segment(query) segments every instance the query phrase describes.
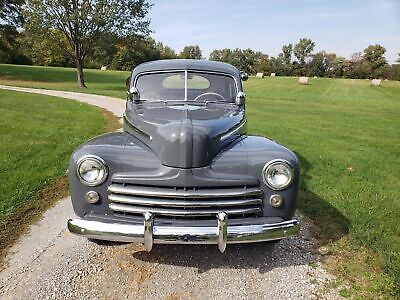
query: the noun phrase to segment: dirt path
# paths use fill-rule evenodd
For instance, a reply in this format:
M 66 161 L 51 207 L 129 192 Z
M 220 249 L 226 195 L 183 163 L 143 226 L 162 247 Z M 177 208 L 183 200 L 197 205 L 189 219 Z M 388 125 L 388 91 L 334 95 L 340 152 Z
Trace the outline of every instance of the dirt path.
M 66 232 L 66 220 L 74 215 L 70 202 L 67 197 L 45 213 L 42 220 L 31 227 L 30 232 L 21 238 L 11 251 L 7 258 L 9 266 L 0 273 L 0 299 L 134 299 L 139 297 L 149 299 L 203 299 L 207 298 L 230 299 L 315 299 L 319 298 L 338 299 L 337 290 L 331 288 L 334 278 L 320 267 L 320 258 L 316 253 L 313 241 L 309 234 L 309 222 L 306 218 L 299 216 L 302 221 L 302 229 L 300 235 L 275 244 L 264 243 L 243 245 L 228 245 L 226 254 L 220 254 L 214 245 L 186 245 L 166 246 L 156 245 L 151 253 L 147 253 L 140 244 L 98 245 Z M 109 97 L 68 92 L 0 86 L 1 89 L 44 94 L 77 100 L 104 108 L 122 117 L 125 103 L 119 99 Z

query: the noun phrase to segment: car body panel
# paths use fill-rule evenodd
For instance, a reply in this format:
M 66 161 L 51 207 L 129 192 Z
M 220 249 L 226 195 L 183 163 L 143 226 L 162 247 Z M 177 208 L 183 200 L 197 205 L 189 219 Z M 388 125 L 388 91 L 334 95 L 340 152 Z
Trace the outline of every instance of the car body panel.
M 69 162 L 68 172 L 72 202 L 75 213 L 84 220 L 94 220 L 88 228 L 77 228 L 77 224 L 88 224 L 72 220 L 68 224 L 74 232 L 90 237 L 96 222 L 144 225 L 144 241 L 147 247 L 154 232 L 147 229 L 156 226 L 170 226 L 170 229 L 158 227 L 159 232 L 168 232 L 172 227 L 181 232 L 192 226 L 218 226 L 218 236 L 209 238 L 218 243 L 220 250 L 224 250 L 224 243 L 243 241 L 236 230 L 249 229 L 246 234 L 256 233 L 263 240 L 286 237 L 289 226 L 292 233 L 298 231 L 298 221 L 293 220 L 300 181 L 300 163 L 293 152 L 269 138 L 247 135 L 245 105 L 232 102 L 220 103 L 216 101 L 196 103 L 192 101 L 127 101 L 123 132 L 115 132 L 95 137 L 75 150 Z M 138 209 L 135 205 L 128 206 L 132 202 L 136 203 L 141 199 L 148 201 L 147 194 L 133 196 L 126 191 L 142 189 L 148 191 L 153 189 L 158 196 L 149 200 L 163 205 L 166 203 L 195 203 L 200 194 L 215 193 L 216 196 L 204 200 L 231 205 L 229 201 L 233 203 L 246 203 L 246 198 L 229 196 L 230 191 L 257 191 L 256 199 L 247 202 L 259 205 L 216 208 L 222 211 L 213 217 L 208 216 L 213 207 L 206 207 L 207 217 L 190 217 L 192 213 L 202 214 L 204 210 L 195 207 L 175 208 L 178 215 L 169 215 L 174 210 L 169 207 L 139 206 L 144 213 L 130 213 L 130 210 L 116 211 L 116 207 L 125 207 L 134 211 Z M 169 72 L 175 70 L 210 72 L 232 76 L 237 84 L 237 93 L 242 92 L 240 72 L 234 67 L 224 63 L 197 61 L 196 60 L 170 60 L 145 63 L 134 69 L 130 83 L 131 87 L 139 75 L 150 72 Z M 77 177 L 77 164 L 82 157 L 89 155 L 97 156 L 106 162 L 109 174 L 104 182 L 94 187 L 83 184 Z M 295 177 L 289 186 L 282 190 L 273 190 L 264 183 L 262 173 L 266 164 L 277 159 L 287 162 L 292 167 Z M 93 204 L 85 201 L 87 191 L 97 191 L 100 200 Z M 269 203 L 272 195 L 281 195 L 283 203 L 280 207 L 274 207 Z M 122 236 L 118 239 L 118 233 L 104 233 L 103 239 L 125 240 Z M 113 195 L 116 186 L 128 195 Z M 255 212 L 247 215 L 241 211 L 249 208 Z M 236 216 L 223 212 L 238 209 Z M 166 210 L 168 213 L 165 217 L 154 212 Z M 138 233 L 135 230 L 130 237 L 135 241 Z M 184 202 L 177 198 L 180 194 L 187 198 Z M 113 199 L 117 196 L 123 203 L 115 203 Z M 221 193 L 227 193 L 228 204 Z M 197 234 L 191 238 L 202 241 Z M 158 241 L 164 241 L 165 236 L 158 237 Z M 168 194 L 177 195 L 169 198 Z M 246 224 L 253 224 L 251 229 Z M 168 196 L 162 195 L 163 190 Z

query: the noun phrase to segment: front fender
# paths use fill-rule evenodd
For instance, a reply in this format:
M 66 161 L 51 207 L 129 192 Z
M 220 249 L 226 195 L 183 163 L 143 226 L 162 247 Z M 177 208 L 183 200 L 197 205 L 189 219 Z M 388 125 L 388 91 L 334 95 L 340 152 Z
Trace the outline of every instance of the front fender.
M 293 152 L 281 145 L 267 138 L 256 136 L 246 136 L 240 142 L 235 144 L 232 148 L 226 150 L 216 157 L 211 166 L 213 170 L 219 173 L 244 174 L 256 177 L 264 193 L 264 203 L 263 212 L 264 216 L 284 217 L 286 219 L 291 219 L 295 213 L 297 197 L 300 183 L 300 169 L 299 160 Z M 288 161 L 293 167 L 295 175 L 292 184 L 287 188 L 281 191 L 275 191 L 270 188 L 263 182 L 262 175 L 262 171 L 266 163 L 276 159 L 280 159 Z M 272 207 L 269 202 L 270 197 L 276 194 L 281 195 L 284 200 L 283 206 L 279 208 Z
M 138 140 L 127 133 L 121 132 L 114 132 L 95 137 L 77 148 L 70 157 L 68 172 L 69 184 L 69 188 L 73 206 L 75 213 L 82 218 L 87 213 L 94 213 L 103 214 L 107 213 L 107 188 L 111 183 L 112 174 L 119 172 L 133 172 L 157 169 L 160 163 L 156 155 L 152 152 Z M 106 163 L 109 170 L 108 178 L 100 185 L 93 187 L 86 186 L 80 182 L 76 174 L 77 160 L 86 155 L 95 155 L 101 157 Z M 100 194 L 100 201 L 95 204 L 90 204 L 84 200 L 87 192 L 94 190 Z

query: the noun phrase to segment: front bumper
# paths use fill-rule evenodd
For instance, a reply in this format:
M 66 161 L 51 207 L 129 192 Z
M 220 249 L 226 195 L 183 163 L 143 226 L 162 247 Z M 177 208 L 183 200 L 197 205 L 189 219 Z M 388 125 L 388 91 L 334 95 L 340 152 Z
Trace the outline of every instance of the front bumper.
M 193 244 L 217 244 L 220 251 L 224 253 L 227 243 L 244 243 L 277 240 L 298 234 L 300 228 L 299 221 L 295 219 L 276 223 L 248 224 L 244 225 L 229 225 L 226 213 L 222 212 L 217 214 L 217 226 L 186 226 L 154 225 L 154 215 L 148 212 L 143 215 L 144 220 L 142 225 L 119 223 L 112 223 L 94 220 L 72 219 L 68 221 L 68 228 L 71 233 L 94 239 L 124 242 L 140 242 L 144 243 L 146 250 L 151 251 L 153 243 L 160 244 L 182 244 L 186 243 Z

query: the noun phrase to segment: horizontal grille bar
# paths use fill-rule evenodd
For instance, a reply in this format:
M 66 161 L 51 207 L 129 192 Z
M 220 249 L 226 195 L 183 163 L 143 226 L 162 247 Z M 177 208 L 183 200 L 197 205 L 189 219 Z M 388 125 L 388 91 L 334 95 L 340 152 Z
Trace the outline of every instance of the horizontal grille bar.
M 225 207 L 234 206 L 257 205 L 262 203 L 262 199 L 236 199 L 214 200 L 183 200 L 163 199 L 140 197 L 113 194 L 109 195 L 109 201 L 120 203 L 132 205 L 154 206 L 177 207 Z
M 262 192 L 259 188 L 246 188 L 212 189 L 183 190 L 178 190 L 154 187 L 142 186 L 125 186 L 122 184 L 113 184 L 108 187 L 108 190 L 112 193 L 139 196 L 150 197 L 173 198 L 184 198 L 182 199 L 191 198 L 191 199 L 198 198 L 227 198 L 238 197 L 261 196 Z
M 219 208 L 195 209 L 184 209 L 158 208 L 153 207 L 151 208 L 129 205 L 114 203 L 108 205 L 110 209 L 116 212 L 121 212 L 137 214 L 142 214 L 149 211 L 157 215 L 174 216 L 188 216 L 192 217 L 201 216 L 214 216 L 222 210 Z M 258 207 L 252 207 L 250 208 L 224 208 L 223 211 L 229 215 L 233 215 L 254 214 L 260 212 L 261 209 Z

